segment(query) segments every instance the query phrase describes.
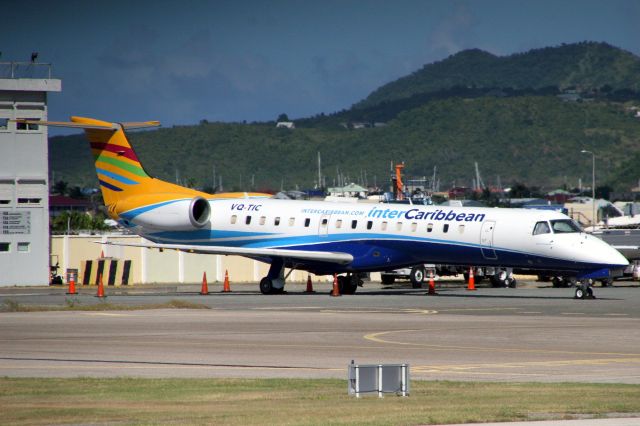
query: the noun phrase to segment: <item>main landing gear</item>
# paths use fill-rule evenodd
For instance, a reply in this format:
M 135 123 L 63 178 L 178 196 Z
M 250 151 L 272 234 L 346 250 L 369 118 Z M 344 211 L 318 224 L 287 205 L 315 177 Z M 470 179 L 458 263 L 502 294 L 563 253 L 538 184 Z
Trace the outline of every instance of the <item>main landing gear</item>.
M 340 294 L 351 295 L 356 293 L 358 287 L 360 287 L 363 285 L 363 281 L 358 274 L 349 273 L 345 276 L 341 275 L 337 277 Z
M 595 299 L 595 294 L 594 296 L 593 290 L 591 286 L 593 281 L 586 279 L 588 280 L 582 280 L 576 284 L 575 294 L 574 299 Z
M 274 259 L 271 264 L 268 274 L 260 280 L 259 286 L 261 293 L 266 295 L 275 294 L 280 294 L 284 293 L 284 287 L 287 276 L 284 275 L 284 261 L 281 259 Z M 354 294 L 359 286 L 363 286 L 363 281 L 359 274 L 349 273 L 346 275 L 342 275 L 337 277 L 340 294 Z
M 262 294 L 280 294 L 284 292 L 285 279 L 284 272 L 284 261 L 281 259 L 274 259 L 271 264 L 269 271 L 266 277 L 262 278 L 259 284 L 259 287 Z

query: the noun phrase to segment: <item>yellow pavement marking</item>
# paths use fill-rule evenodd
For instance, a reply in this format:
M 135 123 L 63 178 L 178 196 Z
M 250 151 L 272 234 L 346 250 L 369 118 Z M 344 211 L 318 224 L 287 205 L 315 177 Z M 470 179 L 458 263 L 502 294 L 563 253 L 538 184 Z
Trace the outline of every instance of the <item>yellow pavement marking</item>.
M 97 312 L 84 312 L 81 314 L 89 316 L 104 316 L 121 317 L 125 317 L 134 316 L 130 314 L 118 313 Z
M 439 311 L 442 312 L 456 312 L 477 311 L 512 311 L 519 310 L 522 308 L 512 307 L 497 307 L 495 308 L 463 308 L 443 309 Z
M 320 310 L 321 313 L 330 314 L 342 313 L 351 314 L 371 313 L 412 314 L 416 314 L 431 315 L 439 313 L 435 310 L 419 309 L 414 309 L 408 308 L 406 309 L 381 309 L 369 310 L 349 309 L 345 310 L 337 309 L 324 309 Z
M 407 329 L 405 330 L 394 330 L 372 333 L 364 335 L 363 338 L 367 340 L 385 344 L 419 347 L 427 348 L 435 350 L 463 350 L 485 352 L 516 353 L 531 353 L 554 354 L 569 354 L 592 355 L 632 356 L 640 356 L 640 354 L 630 353 L 602 352 L 589 352 L 579 351 L 557 350 L 532 349 L 514 348 L 488 347 L 447 345 L 405 342 L 381 338 L 381 336 L 398 333 L 429 332 L 433 329 Z M 508 329 L 531 328 L 531 326 L 509 326 L 505 327 L 500 327 L 500 329 Z M 588 326 L 575 325 L 571 327 L 586 327 Z
M 99 364 L 95 365 L 53 365 L 43 364 L 40 366 L 35 365 L 25 366 L 17 366 L 0 364 L 0 371 L 4 368 L 13 370 L 22 369 L 27 369 L 31 370 L 37 368 L 41 368 L 63 370 L 73 369 L 74 370 L 83 369 L 87 370 L 98 369 L 117 368 L 118 370 L 125 369 L 208 369 L 216 370 L 225 369 L 241 369 L 264 370 L 287 370 L 285 371 L 296 370 L 323 371 L 344 371 L 344 368 L 301 367 L 288 367 L 284 368 L 280 367 L 256 366 L 235 366 L 231 365 L 227 366 L 185 365 L 178 365 L 172 364 L 170 365 L 156 364 L 150 365 L 125 365 L 118 363 L 116 367 L 112 365 L 103 365 Z M 112 364 L 107 361 L 104 364 Z
M 580 366 L 600 366 L 614 364 L 640 364 L 640 358 L 634 357 L 632 358 L 580 359 L 566 360 L 536 361 L 531 361 L 504 363 L 468 364 L 438 365 L 434 365 L 412 366 L 412 370 L 417 372 L 432 371 L 434 372 L 446 370 L 464 371 L 468 370 L 494 368 L 497 369 L 514 369 L 532 367 L 549 367 Z

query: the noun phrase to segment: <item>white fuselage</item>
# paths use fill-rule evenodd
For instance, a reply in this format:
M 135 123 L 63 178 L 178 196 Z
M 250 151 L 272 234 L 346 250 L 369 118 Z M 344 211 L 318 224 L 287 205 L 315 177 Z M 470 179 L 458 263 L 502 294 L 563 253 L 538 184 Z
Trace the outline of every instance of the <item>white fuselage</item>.
M 190 200 L 182 200 L 149 208 L 127 219 L 130 225 L 137 225 L 136 232 L 155 242 L 165 244 L 183 244 L 251 249 L 267 248 L 348 253 L 353 256 L 353 262 L 340 268 L 345 271 L 373 271 L 421 263 L 429 263 L 498 266 L 543 270 L 563 270 L 582 275 L 599 270 L 624 268 L 628 263 L 621 254 L 604 242 L 576 229 L 565 230 L 571 220 L 562 213 L 538 210 L 386 204 L 337 203 L 265 199 L 210 200 L 211 217 L 206 226 L 196 229 L 170 227 L 171 223 L 179 220 Z M 325 273 L 323 264 L 311 262 L 300 268 Z

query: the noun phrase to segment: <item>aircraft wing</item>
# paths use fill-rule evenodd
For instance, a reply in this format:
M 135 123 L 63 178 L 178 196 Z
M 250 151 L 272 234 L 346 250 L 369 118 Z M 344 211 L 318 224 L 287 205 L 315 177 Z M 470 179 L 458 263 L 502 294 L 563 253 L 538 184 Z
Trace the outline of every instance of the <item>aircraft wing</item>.
M 175 250 L 193 253 L 206 254 L 234 255 L 260 257 L 264 257 L 283 258 L 295 260 L 317 261 L 341 264 L 347 264 L 353 261 L 353 256 L 347 253 L 282 249 L 233 247 L 174 244 L 139 243 L 111 242 L 93 241 L 96 243 L 123 246 L 141 247 L 145 248 L 169 250 Z

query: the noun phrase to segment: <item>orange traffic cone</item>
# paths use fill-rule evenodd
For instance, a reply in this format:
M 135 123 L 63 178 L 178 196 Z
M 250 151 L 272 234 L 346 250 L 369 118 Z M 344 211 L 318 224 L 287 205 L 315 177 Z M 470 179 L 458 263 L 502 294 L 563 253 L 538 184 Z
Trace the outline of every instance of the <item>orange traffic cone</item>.
M 431 271 L 430 275 L 428 291 L 427 295 L 437 295 L 435 288 L 434 273 L 435 272 Z
M 315 293 L 315 291 L 313 289 L 312 283 L 310 275 L 308 275 L 307 284 L 305 293 Z
M 329 294 L 333 297 L 337 297 L 341 296 L 339 288 L 337 274 L 334 273 L 333 287 L 331 293 Z
M 98 282 L 98 286 L 97 293 L 95 297 L 102 298 L 106 298 L 104 291 L 103 281 L 102 278 L 102 274 L 99 274 Z
M 104 251 L 102 249 L 101 252 L 100 257 L 101 259 L 105 257 L 104 255 Z
M 69 282 L 68 292 L 66 294 L 70 295 L 74 295 L 78 294 L 75 287 L 75 276 L 72 274 L 71 274 Z
M 474 276 L 473 267 L 470 267 L 469 272 L 469 277 L 467 290 L 471 291 L 475 291 L 476 290 L 475 285 L 475 280 Z
M 206 272 L 203 273 L 202 285 L 200 294 L 203 295 L 207 295 L 209 294 L 207 280 L 206 276 Z
M 228 270 L 225 270 L 225 276 L 223 288 L 222 292 L 231 292 L 229 281 Z

